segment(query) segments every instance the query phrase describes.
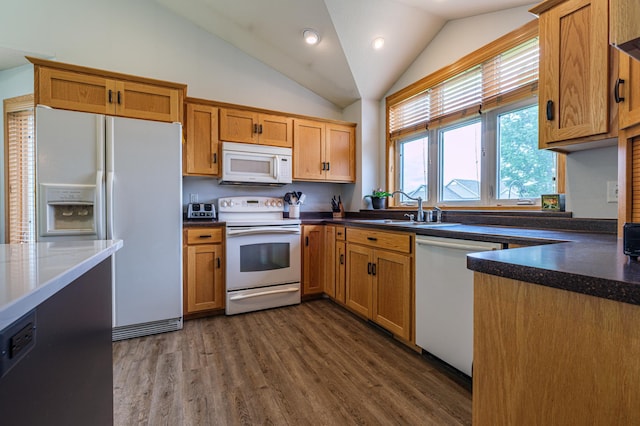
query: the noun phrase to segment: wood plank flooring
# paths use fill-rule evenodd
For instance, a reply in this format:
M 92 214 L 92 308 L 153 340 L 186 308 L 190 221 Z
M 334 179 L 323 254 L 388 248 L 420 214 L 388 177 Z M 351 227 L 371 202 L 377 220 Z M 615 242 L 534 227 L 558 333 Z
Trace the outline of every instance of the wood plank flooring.
M 442 373 L 425 359 L 326 299 L 289 307 L 228 317 L 220 316 L 187 321 L 181 331 L 117 342 L 113 343 L 114 365 L 114 420 L 116 425 L 375 425 L 471 425 L 471 393 Z

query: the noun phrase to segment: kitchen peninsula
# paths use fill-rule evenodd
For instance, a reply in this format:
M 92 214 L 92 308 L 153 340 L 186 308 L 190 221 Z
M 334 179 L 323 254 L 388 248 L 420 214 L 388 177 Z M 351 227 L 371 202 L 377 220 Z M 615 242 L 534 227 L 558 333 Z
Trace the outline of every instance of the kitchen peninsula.
M 70 241 L 66 242 L 0 245 L 0 410 L 3 424 L 112 424 L 113 419 L 111 326 L 112 310 L 111 278 L 112 274 L 112 255 L 123 246 L 123 241 Z
M 640 263 L 630 260 L 623 254 L 620 240 L 597 242 L 570 242 L 511 250 L 473 254 L 468 257 L 468 267 L 475 271 L 474 290 L 474 340 L 473 425 L 534 424 L 597 424 L 624 425 L 640 423 L 638 384 L 640 375 Z

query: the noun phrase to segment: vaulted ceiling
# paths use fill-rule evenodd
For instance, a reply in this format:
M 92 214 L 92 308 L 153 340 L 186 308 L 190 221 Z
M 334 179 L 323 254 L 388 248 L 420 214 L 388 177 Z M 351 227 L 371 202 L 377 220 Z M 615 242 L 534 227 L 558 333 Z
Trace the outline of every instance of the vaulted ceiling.
M 379 100 L 426 47 L 448 20 L 457 19 L 529 4 L 532 0 L 268 0 L 155 0 L 167 8 L 271 67 L 338 106 L 345 107 L 359 99 Z M 302 31 L 308 28 L 316 30 L 320 36 L 320 42 L 313 47 L 303 42 Z M 377 51 L 371 44 L 376 37 L 384 37 L 384 47 Z

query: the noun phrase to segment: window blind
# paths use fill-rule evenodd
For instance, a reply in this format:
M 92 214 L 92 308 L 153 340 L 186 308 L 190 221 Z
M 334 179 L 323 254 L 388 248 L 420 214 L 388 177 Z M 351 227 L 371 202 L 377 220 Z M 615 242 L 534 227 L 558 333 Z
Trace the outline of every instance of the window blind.
M 444 124 L 484 110 L 488 110 L 509 102 L 525 98 L 537 90 L 539 58 L 538 37 L 534 37 L 512 48 L 500 53 L 481 63 L 464 70 L 456 75 L 406 99 L 389 106 L 389 131 L 392 138 L 427 128 Z
M 5 115 L 7 154 L 6 160 L 7 192 L 6 220 L 8 226 L 6 238 L 9 243 L 31 242 L 35 241 L 35 148 L 33 98 L 29 106 L 17 105 L 18 111 L 7 110 L 7 103 L 5 102 Z

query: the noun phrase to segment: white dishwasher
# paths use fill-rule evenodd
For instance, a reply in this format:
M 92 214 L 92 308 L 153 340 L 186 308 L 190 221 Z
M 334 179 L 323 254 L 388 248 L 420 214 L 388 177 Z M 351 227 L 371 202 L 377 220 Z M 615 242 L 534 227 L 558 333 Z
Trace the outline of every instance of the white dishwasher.
M 456 239 L 422 236 L 418 235 L 415 240 L 416 250 L 415 286 L 416 314 L 416 345 L 471 377 L 473 354 L 473 272 L 466 267 L 466 255 L 470 253 L 502 249 L 502 245 L 498 243 L 490 243 Z

